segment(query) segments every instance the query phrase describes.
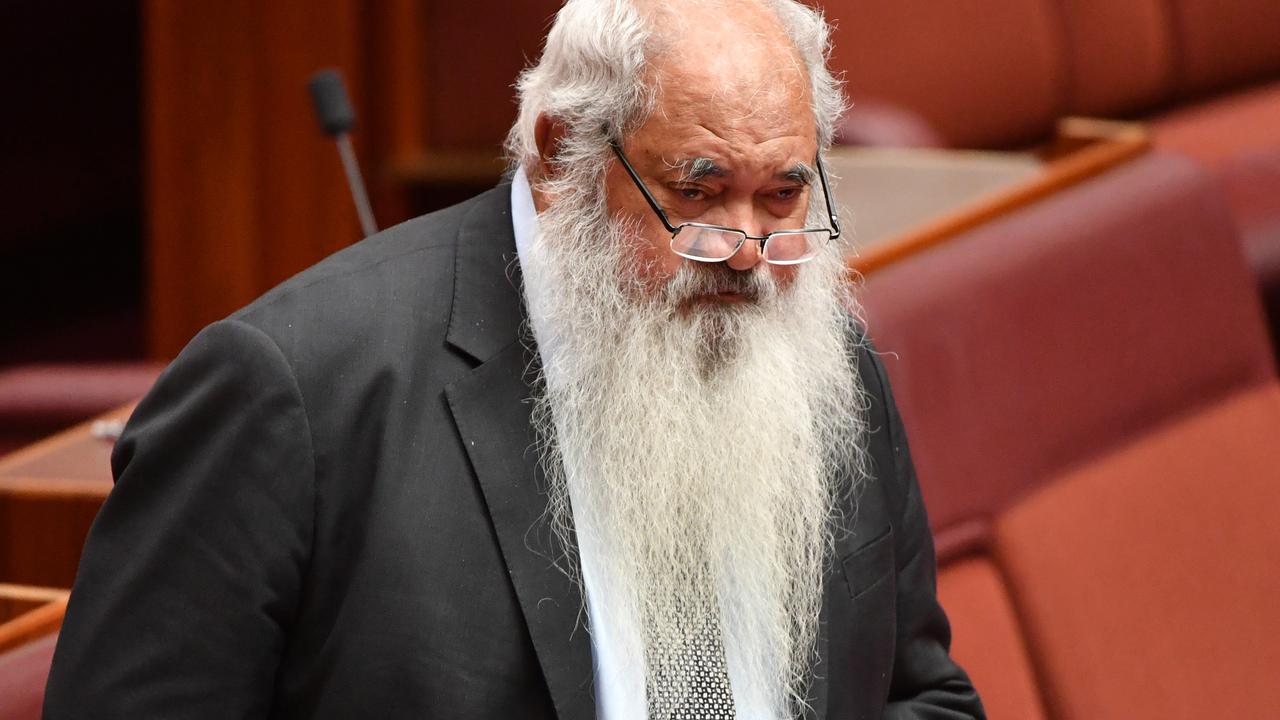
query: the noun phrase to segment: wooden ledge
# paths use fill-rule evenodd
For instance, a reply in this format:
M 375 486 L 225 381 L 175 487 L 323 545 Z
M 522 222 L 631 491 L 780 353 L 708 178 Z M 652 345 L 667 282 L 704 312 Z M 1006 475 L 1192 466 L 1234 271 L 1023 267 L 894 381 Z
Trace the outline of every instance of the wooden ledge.
M 1141 155 L 1149 150 L 1151 142 L 1147 129 L 1141 124 L 1081 118 L 1066 118 L 1059 122 L 1055 139 L 1036 153 L 1044 165 L 1028 179 L 987 195 L 943 215 L 925 221 L 908 231 L 861 248 L 858 256 L 850 258 L 849 267 L 864 275 L 938 244 L 957 235 L 1091 178 Z
M 0 619 L 0 652 L 4 652 L 59 630 L 66 610 L 69 594 L 68 590 L 5 584 L 0 584 L 0 608 L 6 612 Z

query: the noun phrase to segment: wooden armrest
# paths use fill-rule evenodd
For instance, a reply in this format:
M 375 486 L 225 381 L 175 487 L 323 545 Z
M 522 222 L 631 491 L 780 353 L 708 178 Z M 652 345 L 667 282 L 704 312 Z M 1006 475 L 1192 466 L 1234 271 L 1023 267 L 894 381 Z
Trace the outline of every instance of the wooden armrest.
M 69 591 L 58 589 L 8 584 L 0 584 L 0 653 L 59 630 L 66 610 Z

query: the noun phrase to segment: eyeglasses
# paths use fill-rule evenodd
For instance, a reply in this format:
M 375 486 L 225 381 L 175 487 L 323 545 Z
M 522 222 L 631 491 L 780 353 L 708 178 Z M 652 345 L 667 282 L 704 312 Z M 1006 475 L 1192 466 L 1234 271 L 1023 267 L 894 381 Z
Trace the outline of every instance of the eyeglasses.
M 767 263 L 778 265 L 793 265 L 811 260 L 830 240 L 840 237 L 841 230 L 830 195 L 826 171 L 819 152 L 816 158 L 816 164 L 831 228 L 811 228 L 772 231 L 762 236 L 753 236 L 739 229 L 697 222 L 690 222 L 674 225 L 630 163 L 617 140 L 611 138 L 608 143 L 629 176 L 672 237 L 670 246 L 673 252 L 687 259 L 702 262 L 723 262 L 734 256 L 748 240 L 759 241 L 761 254 Z

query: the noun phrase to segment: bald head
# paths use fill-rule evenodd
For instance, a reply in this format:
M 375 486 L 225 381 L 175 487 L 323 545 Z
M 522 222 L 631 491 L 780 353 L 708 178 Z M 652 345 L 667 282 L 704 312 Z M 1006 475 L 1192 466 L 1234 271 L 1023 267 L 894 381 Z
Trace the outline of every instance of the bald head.
M 564 165 L 599 172 L 610 156 L 598 143 L 604 127 L 621 134 L 643 123 L 655 109 L 660 93 L 672 93 L 677 86 L 700 91 L 705 101 L 732 103 L 739 116 L 763 111 L 767 94 L 804 94 L 820 146 L 827 147 L 845 103 L 839 84 L 826 68 L 830 30 L 819 11 L 792 0 L 567 0 L 549 32 L 540 62 L 524 72 L 518 82 L 519 116 L 506 143 L 513 163 L 534 169 L 539 154 L 537 128 L 539 117 L 551 118 L 564 126 L 565 139 L 560 148 Z
M 647 71 L 655 92 L 655 114 L 673 120 L 684 119 L 696 122 L 710 120 L 727 131 L 756 134 L 756 138 L 796 119 L 815 127 L 811 106 L 810 79 L 804 61 L 777 14 L 761 0 L 708 0 L 681 4 L 655 3 L 654 20 L 656 26 L 678 28 L 663 44 Z

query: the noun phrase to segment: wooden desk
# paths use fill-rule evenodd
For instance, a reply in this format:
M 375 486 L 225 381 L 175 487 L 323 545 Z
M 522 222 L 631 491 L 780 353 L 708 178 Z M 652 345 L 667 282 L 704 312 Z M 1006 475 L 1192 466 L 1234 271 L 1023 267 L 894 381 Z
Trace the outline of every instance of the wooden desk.
M 110 467 L 111 442 L 94 436 L 92 429 L 95 421 L 125 421 L 134 407 L 129 404 L 0 459 L 0 582 L 70 589 L 88 528 L 112 486 Z
M 133 410 L 133 402 L 0 459 L 0 653 L 60 629 L 85 537 L 97 512 L 113 486 L 109 462 L 113 442 L 94 435 L 95 422 L 122 423 Z
M 6 584 L 0 584 L 0 653 L 23 644 L 59 629 L 65 612 L 69 594 L 66 590 Z
M 830 171 L 841 179 L 835 191 L 837 205 L 852 217 L 850 266 L 863 274 L 930 247 L 981 224 L 1063 190 L 1139 156 L 1151 147 L 1146 128 L 1137 124 L 1068 117 L 1059 124 L 1056 140 L 1037 150 L 1023 153 L 843 147 L 830 151 Z

